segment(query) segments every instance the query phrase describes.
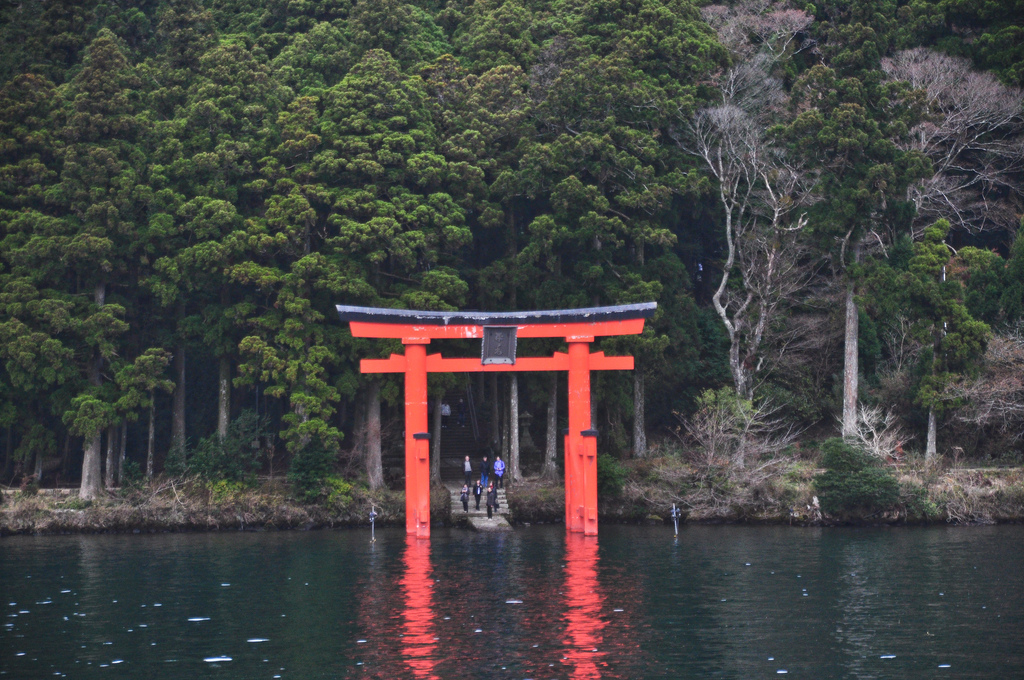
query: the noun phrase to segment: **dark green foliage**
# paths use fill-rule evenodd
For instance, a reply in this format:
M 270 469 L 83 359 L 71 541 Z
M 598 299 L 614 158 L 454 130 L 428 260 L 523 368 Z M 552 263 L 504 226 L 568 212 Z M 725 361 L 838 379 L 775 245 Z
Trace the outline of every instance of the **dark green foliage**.
M 823 443 L 821 449 L 821 465 L 828 470 L 843 473 L 853 473 L 873 466 L 874 462 L 868 454 L 860 449 L 849 444 L 840 438 L 830 438 Z
M 319 443 L 314 441 L 308 444 L 294 455 L 290 465 L 288 475 L 295 497 L 304 502 L 315 502 L 325 493 L 324 485 L 330 476 L 337 455 Z
M 208 481 L 244 481 L 257 474 L 262 462 L 261 438 L 265 436 L 267 423 L 253 411 L 246 409 L 229 425 L 227 434 L 223 439 L 216 434 L 203 438 L 187 459 L 187 468 L 190 473 Z
M 815 477 L 814 484 L 823 510 L 830 514 L 848 514 L 867 515 L 889 509 L 898 502 L 900 495 L 899 483 L 889 471 L 879 466 L 877 462 L 864 452 L 838 438 L 831 438 L 822 445 L 822 465 L 827 471 Z
M 942 511 L 936 503 L 929 498 L 927 490 L 924 486 L 913 482 L 900 483 L 900 498 L 899 503 L 903 506 L 907 521 L 934 521 L 942 518 Z
M 484 0 L 423 3 L 404 0 L 143 0 L 136 2 L 0 2 L 0 408 L 0 425 L 12 428 L 14 457 L 56 456 L 65 440 L 77 451 L 106 429 L 126 421 L 140 431 L 155 404 L 156 457 L 169 473 L 235 481 L 253 473 L 259 460 L 240 431 L 221 442 L 214 434 L 217 365 L 225 369 L 234 405 L 258 403 L 270 430 L 294 454 L 299 493 L 318 493 L 367 383 L 357 360 L 400 350 L 397 345 L 352 339 L 333 314 L 337 303 L 429 308 L 536 309 L 657 300 L 660 308 L 642 336 L 596 342 L 595 351 L 633 354 L 646 382 L 648 430 L 657 433 L 729 379 L 725 333 L 709 302 L 725 249 L 712 183 L 678 146 L 695 109 L 721 102 L 717 78 L 749 56 L 723 46 L 695 3 L 684 0 Z M 929 233 L 915 246 L 906 227 L 916 218 L 906 187 L 930 171 L 907 134 L 923 113 L 921 95 L 882 77 L 881 61 L 896 50 L 925 44 L 969 56 L 1010 83 L 1021 81 L 1020 2 L 829 0 L 804 9 L 819 16 L 801 36 L 815 37 L 770 70 L 796 105 L 771 111 L 777 140 L 805 161 L 823 200 L 807 209 L 812 240 L 799 265 L 822 291 L 847 270 L 862 290 L 861 351 L 869 385 L 889 364 L 892 320 L 913 313 L 915 340 L 930 345 L 903 401 L 938 407 L 949 381 L 974 374 L 988 324 L 1000 332 L 1024 315 L 1024 238 L 1008 246 L 956 241 L 966 235 Z M 834 360 L 808 352 L 791 365 L 767 369 L 758 393 L 781 406 L 780 417 L 808 425 L 831 420 Z M 594 394 L 610 442 L 627 449 L 633 390 L 628 375 L 595 377 Z M 173 360 L 185 352 L 188 402 L 193 451 L 166 449 Z M 876 237 L 888 245 L 888 267 L 853 263 L 852 252 Z M 772 317 L 766 334 L 783 338 L 793 306 Z M 770 367 L 787 338 L 748 360 Z M 619 485 L 612 459 L 600 459 L 609 494 Z M 384 380 L 385 405 L 400 400 L 400 382 Z M 986 198 L 1018 211 L 1008 187 Z M 833 303 L 815 298 L 803 306 L 815 315 Z M 947 286 L 933 281 L 943 261 L 950 265 Z M 958 247 L 959 257 L 946 257 L 943 238 Z M 942 322 L 954 329 L 943 338 L 934 337 Z M 542 396 L 523 406 L 538 413 Z M 561 350 L 554 341 L 536 353 Z
M 144 487 L 146 480 L 144 472 L 139 464 L 135 460 L 126 459 L 123 464 L 121 475 L 121 488 L 122 492 L 133 493 L 139 491 Z
M 188 460 L 188 454 L 185 446 L 172 446 L 168 452 L 164 464 L 164 470 L 170 477 L 182 477 L 189 473 Z
M 1018 232 L 1015 240 L 1011 248 L 1010 257 L 1003 277 L 1002 292 L 1000 299 L 1003 314 L 1002 319 L 1008 324 L 1017 323 L 1024 319 L 1024 235 L 1024 226 Z
M 597 456 L 597 485 L 599 495 L 612 497 L 620 495 L 626 478 L 626 471 L 616 458 L 608 454 L 602 453 Z

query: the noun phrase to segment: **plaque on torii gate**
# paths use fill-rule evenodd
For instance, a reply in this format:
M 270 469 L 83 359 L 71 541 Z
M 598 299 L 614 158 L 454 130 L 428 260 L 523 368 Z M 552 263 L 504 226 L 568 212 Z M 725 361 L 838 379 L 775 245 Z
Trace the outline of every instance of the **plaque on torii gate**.
M 337 305 L 340 319 L 349 323 L 353 337 L 400 339 L 405 347 L 405 354 L 392 354 L 388 359 L 362 359 L 362 373 L 404 373 L 405 394 L 406 532 L 427 539 L 430 533 L 427 374 L 431 372 L 567 371 L 568 375 L 568 431 L 565 437 L 565 490 L 567 531 L 595 535 L 597 531 L 597 433 L 591 422 L 590 372 L 594 370 L 633 370 L 633 356 L 609 357 L 602 352 L 590 352 L 589 346 L 596 337 L 639 334 L 657 307 L 655 302 L 637 304 L 576 309 L 516 312 L 444 312 L 377 308 Z M 426 352 L 427 345 L 434 339 L 482 339 L 481 358 L 447 358 Z M 517 338 L 564 338 L 568 346 L 568 353 L 556 352 L 551 357 L 516 357 Z

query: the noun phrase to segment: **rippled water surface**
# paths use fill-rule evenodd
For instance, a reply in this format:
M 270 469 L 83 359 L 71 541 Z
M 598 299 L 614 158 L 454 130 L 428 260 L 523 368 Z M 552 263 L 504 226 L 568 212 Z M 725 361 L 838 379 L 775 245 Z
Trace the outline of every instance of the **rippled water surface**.
M 0 676 L 15 678 L 470 678 L 754 678 L 779 676 L 813 678 L 1024 678 L 1024 527 L 837 529 L 685 527 L 676 541 L 666 527 L 602 526 L 598 540 L 567 537 L 562 527 L 524 527 L 506 536 L 435 529 L 431 542 L 408 541 L 400 530 L 379 531 L 373 545 L 368 531 L 341 531 L 135 536 L 12 537 L 0 539 Z

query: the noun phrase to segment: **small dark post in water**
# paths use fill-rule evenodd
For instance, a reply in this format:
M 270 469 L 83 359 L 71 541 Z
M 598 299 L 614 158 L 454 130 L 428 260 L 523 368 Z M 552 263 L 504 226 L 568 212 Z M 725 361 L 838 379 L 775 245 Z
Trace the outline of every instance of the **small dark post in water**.
M 371 511 L 369 517 L 371 524 L 371 543 L 375 542 L 375 520 L 379 514 L 375 512 L 374 506 L 371 506 Z
M 677 509 L 673 502 L 672 509 L 670 515 L 673 519 L 675 530 L 675 536 L 678 536 L 678 521 L 681 514 L 681 510 Z

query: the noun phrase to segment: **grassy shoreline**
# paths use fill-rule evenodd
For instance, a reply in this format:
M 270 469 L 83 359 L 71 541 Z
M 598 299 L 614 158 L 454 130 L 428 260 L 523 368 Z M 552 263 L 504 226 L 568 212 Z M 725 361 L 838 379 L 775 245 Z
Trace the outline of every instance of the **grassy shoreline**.
M 898 501 L 884 508 L 859 508 L 848 512 L 824 513 L 817 501 L 814 480 L 821 470 L 803 461 L 786 461 L 744 470 L 685 464 L 676 457 L 624 463 L 620 491 L 599 496 L 599 517 L 604 521 L 670 523 L 670 508 L 674 502 L 687 523 L 744 523 L 819 526 L 881 524 L 981 524 L 1024 522 L 1024 468 L 961 468 L 937 469 L 909 466 L 891 470 L 899 486 Z M 527 482 L 507 494 L 515 522 L 560 521 L 564 514 L 564 496 L 561 488 Z
M 616 488 L 600 494 L 599 513 L 602 522 L 667 523 L 672 502 L 682 510 L 685 523 L 743 523 L 821 526 L 852 524 L 984 524 L 1024 521 L 1024 468 L 936 469 L 909 466 L 894 471 L 900 490 L 898 502 L 891 507 L 829 515 L 815 505 L 814 476 L 820 471 L 805 462 L 791 461 L 751 469 L 703 468 L 670 457 L 622 463 Z M 162 481 L 121 491 L 90 503 L 80 500 L 75 491 L 5 492 L 0 511 L 0 534 L 139 533 L 235 530 L 282 530 L 366 526 L 371 505 L 376 509 L 380 526 L 404 525 L 404 492 L 385 490 L 372 492 L 356 483 L 344 494 L 333 494 L 314 504 L 296 501 L 284 480 L 265 481 L 255 486 L 187 480 Z M 507 491 L 513 523 L 559 523 L 564 519 L 564 487 L 533 478 Z M 432 492 L 432 520 L 438 524 L 453 524 L 449 493 L 441 487 Z
M 77 491 L 29 493 L 20 492 L 8 493 L 0 509 L 0 535 L 44 535 L 82 533 L 146 533 L 239 530 L 301 530 L 368 525 L 371 505 L 378 514 L 377 523 L 384 526 L 404 524 L 404 493 L 386 490 L 373 492 L 357 486 L 341 497 L 329 497 L 318 503 L 303 503 L 292 497 L 288 485 L 282 481 L 271 481 L 252 486 L 219 483 L 205 484 L 196 480 L 166 481 L 129 490 L 121 490 L 91 502 L 78 499 Z M 451 511 L 448 493 L 432 493 L 432 520 L 444 522 Z

